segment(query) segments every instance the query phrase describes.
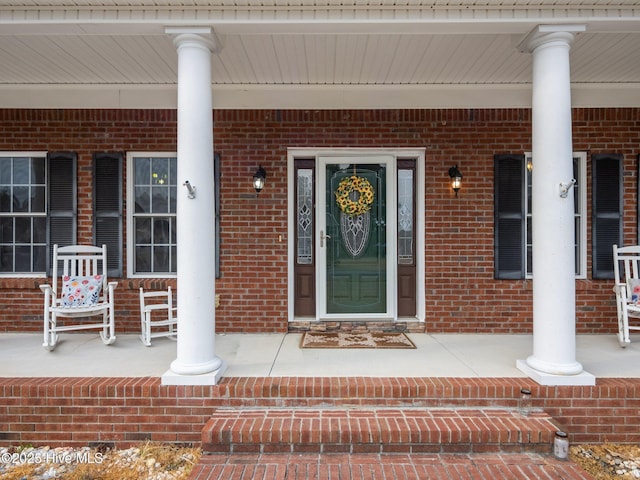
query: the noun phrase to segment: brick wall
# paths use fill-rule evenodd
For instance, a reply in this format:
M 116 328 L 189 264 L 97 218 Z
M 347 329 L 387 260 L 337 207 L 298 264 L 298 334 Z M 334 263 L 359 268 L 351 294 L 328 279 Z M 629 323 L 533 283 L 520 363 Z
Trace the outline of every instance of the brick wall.
M 145 440 L 199 444 L 203 427 L 216 407 L 293 407 L 370 406 L 399 408 L 403 406 L 448 408 L 463 407 L 498 407 L 516 408 L 521 386 L 526 386 L 532 390 L 533 408 L 543 408 L 569 435 L 572 443 L 640 442 L 640 379 L 599 379 L 596 387 L 544 387 L 522 378 L 389 378 L 328 378 L 230 378 L 213 387 L 191 386 L 161 386 L 158 378 L 26 378 L 0 379 L 0 445 L 19 445 L 24 444 L 62 446 L 112 442 L 119 446 L 125 446 Z
M 493 154 L 530 151 L 531 112 L 527 109 L 489 109 L 485 110 L 382 110 L 317 111 L 233 110 L 214 111 L 214 145 L 221 158 L 221 278 L 215 283 L 221 306 L 215 311 L 218 332 L 281 332 L 287 329 L 287 187 L 286 148 L 307 147 L 426 147 L 425 186 L 425 254 L 426 328 L 427 332 L 496 333 L 524 333 L 532 331 L 531 281 L 493 280 Z M 0 110 L 0 150 L 61 150 L 78 152 L 80 220 L 78 234 L 80 242 L 91 242 L 91 154 L 100 151 L 176 151 L 176 112 L 172 110 Z M 574 110 L 574 150 L 590 153 L 622 153 L 625 159 L 625 244 L 637 243 L 637 158 L 640 142 L 640 108 Z M 0 331 L 39 331 L 41 327 L 41 279 L 0 279 Z M 615 309 L 610 281 L 577 280 L 577 333 L 610 333 L 616 330 Z M 175 280 L 148 280 L 126 279 L 126 272 L 116 292 L 117 332 L 138 331 L 138 287 L 155 288 L 175 287 Z M 464 184 L 457 199 L 449 187 L 448 169 L 456 163 L 464 175 Z M 259 164 L 267 170 L 267 186 L 257 198 L 250 180 Z M 588 274 L 591 275 L 590 199 L 588 205 Z M 588 161 L 588 198 L 591 199 L 590 165 Z

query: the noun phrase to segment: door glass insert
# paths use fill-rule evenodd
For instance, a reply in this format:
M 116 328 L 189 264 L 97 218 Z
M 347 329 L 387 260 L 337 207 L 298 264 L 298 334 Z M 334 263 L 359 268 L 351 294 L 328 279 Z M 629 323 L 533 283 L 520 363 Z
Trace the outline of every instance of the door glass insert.
M 313 260 L 313 170 L 301 168 L 297 170 L 297 193 L 296 204 L 297 226 L 297 252 L 296 259 L 298 264 L 311 264 Z
M 414 181 L 413 176 L 413 170 L 409 169 L 398 169 L 398 263 L 411 265 L 414 261 L 413 254 L 414 225 L 413 198 L 414 195 L 413 190 Z

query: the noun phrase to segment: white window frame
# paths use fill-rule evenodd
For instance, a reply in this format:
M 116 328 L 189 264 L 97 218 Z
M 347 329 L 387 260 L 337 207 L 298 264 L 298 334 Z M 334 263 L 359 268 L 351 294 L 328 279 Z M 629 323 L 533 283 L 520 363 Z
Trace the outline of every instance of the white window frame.
M 137 216 L 135 212 L 135 185 L 134 180 L 135 176 L 134 163 L 135 159 L 141 157 L 149 158 L 153 157 L 158 158 L 177 158 L 177 152 L 128 152 L 126 160 L 127 164 L 127 216 L 126 222 L 127 228 L 127 267 L 128 277 L 135 278 L 176 278 L 176 273 L 166 272 L 145 272 L 139 273 L 134 271 L 135 247 L 135 233 L 134 220 Z M 174 217 L 178 214 L 169 213 L 165 216 Z
M 33 213 L 32 211 L 17 214 L 12 212 L 0 213 L 0 216 L 13 218 L 18 216 L 31 217 L 43 217 L 46 219 L 48 212 L 49 179 L 48 176 L 48 152 L 44 151 L 1 151 L 0 157 L 5 158 L 43 158 L 45 169 L 45 199 L 44 212 Z M 33 272 L 0 272 L 0 277 L 5 278 L 39 278 L 46 277 L 46 271 L 35 271 Z M 45 237 L 45 247 L 49 249 L 48 238 Z
M 578 252 L 578 259 L 576 262 L 576 279 L 587 279 L 587 221 L 586 217 L 587 211 L 587 156 L 586 152 L 573 152 L 573 159 L 578 159 L 579 169 L 575 192 L 578 192 L 578 212 L 573 215 L 580 220 L 576 241 Z M 529 224 L 532 220 L 531 212 L 529 210 L 528 193 L 531 187 L 529 183 L 530 175 L 526 174 L 524 177 L 525 213 L 525 225 L 524 246 L 525 278 L 532 279 L 533 277 L 528 264 L 528 256 L 526 253 L 529 247 L 527 235 Z M 529 166 L 534 164 L 531 152 L 525 152 L 525 164 L 528 172 L 530 170 Z

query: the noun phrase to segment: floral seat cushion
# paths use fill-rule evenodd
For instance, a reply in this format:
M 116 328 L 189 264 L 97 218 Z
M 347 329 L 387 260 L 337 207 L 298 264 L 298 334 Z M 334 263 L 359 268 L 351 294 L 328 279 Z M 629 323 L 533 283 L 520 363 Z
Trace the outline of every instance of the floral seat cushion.
M 63 276 L 63 283 L 61 304 L 68 307 L 89 306 L 98 303 L 102 287 L 102 275 L 94 276 Z

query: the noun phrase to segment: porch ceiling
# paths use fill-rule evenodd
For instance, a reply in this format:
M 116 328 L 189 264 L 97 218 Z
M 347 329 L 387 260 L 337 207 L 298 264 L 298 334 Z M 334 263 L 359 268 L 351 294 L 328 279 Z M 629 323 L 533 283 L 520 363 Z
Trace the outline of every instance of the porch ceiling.
M 576 38 L 571 51 L 572 82 L 576 91 L 573 102 L 585 106 L 640 106 L 640 8 L 636 0 L 501 1 L 373 0 L 327 1 L 177 0 L 7 0 L 0 5 L 0 89 L 0 105 L 19 107 L 104 106 L 121 107 L 174 106 L 177 75 L 177 53 L 164 28 L 168 26 L 211 26 L 221 48 L 211 57 L 215 107 L 224 108 L 279 106 L 294 108 L 345 106 L 366 107 L 527 105 L 530 100 L 531 56 L 516 49 L 518 42 L 538 24 L 584 24 L 587 30 Z

